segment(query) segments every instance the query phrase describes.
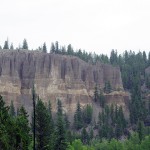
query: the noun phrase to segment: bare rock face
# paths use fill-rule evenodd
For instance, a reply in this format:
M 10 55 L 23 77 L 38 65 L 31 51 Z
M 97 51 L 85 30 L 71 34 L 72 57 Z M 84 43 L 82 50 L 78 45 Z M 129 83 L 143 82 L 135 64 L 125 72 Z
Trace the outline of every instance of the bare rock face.
M 3 95 L 7 104 L 10 104 L 10 101 L 13 100 L 16 107 L 20 107 L 23 104 L 30 113 L 32 109 L 32 104 L 31 91 L 34 83 L 36 91 L 41 99 L 46 103 L 49 99 L 51 102 L 53 111 L 55 112 L 58 98 L 62 101 L 64 111 L 71 115 L 73 114 L 76 108 L 76 104 L 79 100 L 82 106 L 83 106 L 89 103 L 92 104 L 91 96 L 93 95 L 94 88 L 96 84 L 102 88 L 104 88 L 105 82 L 110 81 L 113 91 L 119 90 L 123 90 L 120 69 L 107 64 L 98 63 L 94 65 L 87 63 L 76 57 L 70 56 L 66 56 L 55 54 L 47 54 L 39 52 L 34 51 L 16 50 L 15 51 L 11 50 L 6 51 L 2 50 L 4 51 L 0 51 L 0 94 Z

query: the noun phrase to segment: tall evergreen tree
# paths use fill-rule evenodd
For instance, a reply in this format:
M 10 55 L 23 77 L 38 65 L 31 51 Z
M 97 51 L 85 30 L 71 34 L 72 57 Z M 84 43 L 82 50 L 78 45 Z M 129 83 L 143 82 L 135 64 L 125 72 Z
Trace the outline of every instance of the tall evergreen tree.
M 83 113 L 83 117 L 84 123 L 88 123 L 87 124 L 91 123 L 92 119 L 92 117 L 93 109 L 91 105 L 88 105 L 84 108 Z
M 65 124 L 63 115 L 62 110 L 62 105 L 60 100 L 58 100 L 57 105 L 57 116 L 56 123 L 55 127 L 56 125 L 55 134 L 55 138 L 54 149 L 57 150 L 66 150 L 67 146 L 66 135 Z
M 59 44 L 57 40 L 55 43 L 55 51 L 57 55 L 59 52 Z
M 67 54 L 69 55 L 73 55 L 73 49 L 70 43 L 67 48 Z
M 80 129 L 83 127 L 83 119 L 81 107 L 79 102 L 78 100 L 77 107 L 74 117 L 74 125 L 75 129 L 79 130 Z
M 12 100 L 11 102 L 9 112 L 9 114 L 13 117 L 16 115 L 14 105 Z
M 4 45 L 3 49 L 9 49 L 9 44 L 7 39 L 4 43 Z
M 55 46 L 53 42 L 51 44 L 50 53 L 55 53 L 56 49 L 55 51 Z
M 81 140 L 84 144 L 88 144 L 89 142 L 89 137 L 88 133 L 84 127 L 81 132 Z
M 99 102 L 101 107 L 104 108 L 105 104 L 105 98 L 103 93 L 100 89 L 99 100 Z
M 37 145 L 37 149 L 39 150 L 44 149 L 48 149 L 50 145 L 49 144 L 51 136 L 51 132 L 50 134 L 51 130 L 50 121 L 50 116 L 48 111 L 41 99 L 38 99 L 35 109 L 35 120 L 36 118 L 35 122 L 36 120 L 35 124 L 36 132 Z
M 54 148 L 54 132 L 55 128 L 54 127 L 54 123 L 52 115 L 52 110 L 50 100 L 48 102 L 48 109 L 47 107 L 49 118 L 49 127 L 50 137 L 49 148 L 52 149 Z
M 30 143 L 30 130 L 28 118 L 28 115 L 24 107 L 22 106 L 19 110 L 18 115 L 16 119 L 16 147 L 19 149 L 25 150 L 29 148 L 28 147 Z
M 10 149 L 10 138 L 9 140 L 10 136 L 8 131 L 9 127 L 9 122 L 10 124 L 9 120 L 10 120 L 8 112 L 9 108 L 8 106 L 5 106 L 5 103 L 1 95 L 0 96 L 0 149 Z
M 94 101 L 97 102 L 98 100 L 99 95 L 98 92 L 98 88 L 96 84 L 94 92 Z
M 28 44 L 26 39 L 24 39 L 23 42 L 22 49 L 28 49 Z
M 12 44 L 11 42 L 10 49 L 13 50 L 14 50 L 13 42 Z
M 142 141 L 144 139 L 145 135 L 145 129 L 143 121 L 138 121 L 137 130 L 140 141 Z
M 45 42 L 44 42 L 42 50 L 44 53 L 47 53 L 47 47 Z
M 33 108 L 33 114 L 32 121 L 33 135 L 33 149 L 35 150 L 36 148 L 36 143 L 35 145 L 36 140 L 36 136 L 35 138 L 36 132 L 36 128 L 35 130 L 36 122 L 36 112 L 35 114 L 36 107 L 35 109 L 36 105 L 36 97 L 35 88 L 33 84 L 32 92 L 32 96 Z

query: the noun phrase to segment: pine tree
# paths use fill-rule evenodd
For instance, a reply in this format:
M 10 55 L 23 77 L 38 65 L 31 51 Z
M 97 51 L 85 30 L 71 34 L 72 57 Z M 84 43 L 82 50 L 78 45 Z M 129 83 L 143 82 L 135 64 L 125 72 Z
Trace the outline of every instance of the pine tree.
M 91 127 L 89 135 L 90 140 L 92 140 L 94 137 L 93 127 L 92 129 Z
M 12 100 L 11 102 L 9 112 L 9 114 L 13 117 L 16 115 L 14 105 Z
M 122 106 L 120 106 L 118 112 L 118 118 L 120 118 L 123 129 L 125 129 L 127 124 L 126 120 L 125 119 L 123 111 Z
M 72 132 L 69 130 L 67 130 L 66 137 L 66 139 L 68 143 L 72 143 L 72 142 L 75 138 L 75 136 L 73 136 Z
M 52 115 L 52 110 L 50 100 L 48 102 L 48 108 L 47 108 L 50 121 L 49 119 L 49 127 L 50 137 L 49 148 L 52 149 L 53 149 L 54 145 L 54 131 L 55 127 L 54 129 L 54 123 Z
M 56 54 L 59 54 L 59 44 L 57 40 L 55 43 L 55 50 Z
M 117 58 L 117 51 L 113 50 L 111 52 L 110 59 L 110 63 L 114 65 L 116 65 L 118 61 Z
M 104 95 L 102 91 L 100 91 L 99 98 L 99 102 L 101 107 L 104 108 L 105 103 L 105 99 Z
M 0 94 L 0 149 L 10 149 L 10 136 L 8 131 L 10 127 L 9 125 L 10 121 L 8 120 L 10 120 L 8 112 L 9 108 L 8 106 L 5 106 L 5 102 L 4 102 L 2 97 Z
M 99 111 L 98 118 L 98 125 L 101 126 L 103 122 L 102 121 L 102 115 Z
M 67 48 L 67 54 L 69 55 L 73 55 L 73 49 L 70 43 Z
M 54 126 L 54 124 L 52 116 L 52 110 L 50 100 L 48 102 L 48 112 L 50 120 L 51 130 L 52 133 Z
M 111 103 L 110 110 L 111 123 L 113 126 L 115 123 L 115 118 L 114 105 L 112 104 Z
M 119 139 L 123 132 L 122 126 L 120 118 L 117 120 L 117 123 L 115 127 L 115 138 Z
M 23 41 L 22 49 L 28 49 L 28 47 L 27 40 L 25 38 Z
M 149 98 L 148 105 L 148 114 L 150 117 L 150 100 Z
M 70 122 L 69 122 L 67 114 L 65 112 L 64 117 L 64 118 L 66 130 L 68 130 L 70 126 Z
M 84 122 L 88 124 L 91 123 L 92 119 L 92 116 L 93 110 L 91 105 L 87 105 L 84 109 L 83 112 L 83 116 Z
M 51 129 L 50 122 L 50 118 L 49 113 L 47 109 L 41 99 L 38 99 L 35 109 L 35 120 L 36 118 L 35 122 L 36 120 L 35 124 L 36 134 L 37 143 L 37 147 L 39 150 L 43 149 L 47 149 L 49 148 L 49 144 L 51 136 L 50 129 Z
M 36 112 L 35 114 L 36 108 L 36 97 L 35 88 L 33 84 L 32 92 L 32 96 L 33 108 L 33 112 L 32 121 L 33 135 L 33 149 L 35 150 L 36 148 L 36 142 L 35 144 L 36 140 L 36 128 L 35 130 L 36 124 Z
M 22 106 L 19 110 L 18 115 L 16 119 L 16 144 L 17 148 L 25 150 L 29 148 L 28 147 L 30 143 L 30 130 L 29 126 L 28 115 L 24 107 Z
M 96 84 L 94 92 L 94 101 L 97 102 L 98 98 L 98 89 Z
M 81 132 L 81 140 L 84 144 L 88 144 L 89 142 L 89 136 L 85 128 L 83 128 Z
M 13 50 L 14 50 L 13 42 L 12 44 L 11 42 L 10 49 Z
M 44 53 L 47 53 L 47 50 L 46 43 L 44 42 L 42 50 Z
M 145 134 L 144 131 L 145 133 L 144 123 L 142 121 L 138 121 L 137 130 L 140 141 L 142 141 L 144 138 Z
M 64 45 L 61 50 L 62 55 L 65 55 L 66 53 L 66 47 Z
M 9 45 L 8 40 L 4 42 L 4 46 L 3 49 L 9 49 Z
M 55 47 L 54 43 L 51 43 L 51 46 L 50 53 L 55 53 Z
M 57 105 L 57 116 L 56 123 L 55 127 L 56 125 L 55 134 L 55 138 L 54 149 L 57 150 L 66 150 L 67 146 L 66 135 L 65 124 L 62 112 L 62 105 L 60 100 L 58 100 Z
M 78 100 L 77 107 L 74 117 L 74 125 L 75 129 L 79 130 L 80 129 L 83 127 L 83 120 L 81 107 L 79 102 Z

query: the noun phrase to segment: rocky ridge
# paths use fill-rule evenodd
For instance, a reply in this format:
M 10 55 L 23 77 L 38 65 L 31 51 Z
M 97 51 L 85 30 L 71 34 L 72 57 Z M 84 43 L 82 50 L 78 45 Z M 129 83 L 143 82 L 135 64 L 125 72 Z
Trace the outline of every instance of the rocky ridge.
M 114 67 L 110 65 L 98 63 L 94 65 L 85 62 L 78 58 L 73 56 L 69 56 L 54 54 L 48 54 L 36 51 L 20 50 L 0 50 L 0 94 L 4 97 L 7 104 L 9 104 L 12 99 L 16 108 L 24 105 L 31 114 L 32 108 L 32 99 L 31 92 L 34 83 L 36 92 L 39 96 L 44 102 L 51 101 L 53 112 L 55 112 L 58 98 L 62 101 L 64 111 L 71 116 L 74 112 L 76 108 L 76 103 L 79 101 L 82 106 L 88 104 L 92 104 L 96 113 L 100 109 L 97 105 L 93 103 L 92 97 L 96 84 L 102 89 L 104 88 L 105 82 L 109 81 L 111 85 L 113 93 L 106 94 L 106 101 L 108 104 L 112 103 L 116 103 L 123 106 L 125 108 L 127 103 L 128 95 L 124 92 L 122 83 L 120 70 L 119 67 Z M 115 90 L 118 93 L 114 93 Z

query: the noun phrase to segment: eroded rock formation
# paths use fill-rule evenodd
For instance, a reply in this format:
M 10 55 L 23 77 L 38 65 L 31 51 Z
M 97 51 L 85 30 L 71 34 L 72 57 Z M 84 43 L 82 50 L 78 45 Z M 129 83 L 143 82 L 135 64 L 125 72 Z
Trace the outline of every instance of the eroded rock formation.
M 54 113 L 56 110 L 56 106 L 58 97 L 62 102 L 64 111 L 70 114 L 73 114 L 76 108 L 77 101 L 81 101 L 80 102 L 83 106 L 88 103 L 93 104 L 91 97 L 93 94 L 94 88 L 96 84 L 102 88 L 104 88 L 105 82 L 109 81 L 114 92 L 115 91 L 123 91 L 120 69 L 107 64 L 98 63 L 94 65 L 87 63 L 76 57 L 70 56 L 66 56 L 55 54 L 47 54 L 39 52 L 34 51 L 16 50 L 4 50 L 0 52 L 0 94 L 4 96 L 6 102 L 8 105 L 12 99 L 16 107 L 24 105 L 29 112 L 31 112 L 32 108 L 31 90 L 34 84 L 35 85 L 36 93 L 38 93 L 39 97 L 43 99 L 44 102 L 51 101 L 52 106 Z M 123 96 L 120 101 L 124 106 Z M 111 100 L 108 94 L 108 104 Z

